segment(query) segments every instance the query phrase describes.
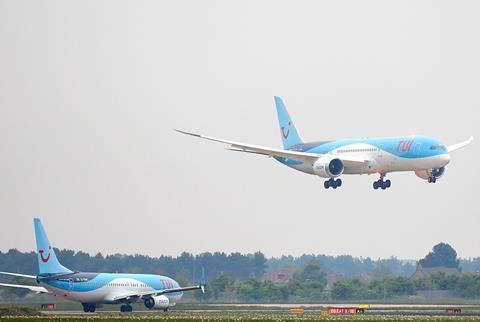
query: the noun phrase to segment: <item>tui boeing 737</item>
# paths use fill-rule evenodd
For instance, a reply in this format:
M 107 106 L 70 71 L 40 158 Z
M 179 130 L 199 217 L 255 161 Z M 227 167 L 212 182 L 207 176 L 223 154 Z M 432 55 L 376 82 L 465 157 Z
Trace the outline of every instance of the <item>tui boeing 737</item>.
M 280 97 L 274 97 L 275 101 L 283 145 L 283 149 L 265 147 L 220 139 L 184 131 L 176 130 L 181 133 L 194 136 L 213 141 L 229 144 L 229 150 L 264 155 L 272 157 L 283 164 L 302 172 L 328 179 L 324 183 L 324 187 L 336 189 L 342 185 L 342 181 L 339 177 L 344 174 L 379 174 L 379 179 L 373 182 L 373 188 L 385 190 L 391 186 L 391 180 L 384 180 L 388 173 L 400 171 L 412 171 L 419 177 L 433 183 L 444 174 L 446 165 L 450 162 L 450 153 L 471 143 L 473 136 L 466 141 L 446 147 L 440 140 L 425 136 L 405 136 L 374 138 L 348 139 L 303 143 Z
M 180 300 L 184 291 L 201 289 L 204 293 L 205 279 L 203 269 L 201 283 L 197 286 L 182 287 L 174 280 L 166 276 L 147 274 L 94 273 L 85 273 L 71 270 L 61 265 L 57 258 L 54 250 L 49 241 L 40 219 L 34 218 L 34 224 L 37 248 L 37 255 L 39 274 L 35 276 L 8 272 L 0 272 L 0 274 L 32 279 L 39 285 L 24 285 L 0 283 L 0 286 L 22 288 L 38 293 L 47 293 L 68 300 L 82 303 L 84 312 L 95 312 L 96 308 L 106 304 L 121 304 L 120 312 L 132 312 L 131 302 L 143 301 L 147 308 L 153 310 L 162 310 L 166 311 Z

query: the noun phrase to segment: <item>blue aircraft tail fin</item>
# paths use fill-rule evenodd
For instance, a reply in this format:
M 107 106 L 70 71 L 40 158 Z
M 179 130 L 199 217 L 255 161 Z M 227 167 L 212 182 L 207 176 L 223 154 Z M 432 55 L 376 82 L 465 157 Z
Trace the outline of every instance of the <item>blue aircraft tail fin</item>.
M 50 243 L 48 239 L 47 235 L 39 218 L 34 218 L 34 223 L 35 233 L 37 248 L 37 256 L 39 272 L 39 275 L 51 275 L 68 273 L 73 272 L 61 265 L 57 258 L 53 248 Z
M 294 145 L 302 143 L 297 131 L 289 115 L 281 98 L 277 96 L 274 97 L 277 111 L 278 117 L 281 133 L 282 140 L 284 148 L 286 149 Z

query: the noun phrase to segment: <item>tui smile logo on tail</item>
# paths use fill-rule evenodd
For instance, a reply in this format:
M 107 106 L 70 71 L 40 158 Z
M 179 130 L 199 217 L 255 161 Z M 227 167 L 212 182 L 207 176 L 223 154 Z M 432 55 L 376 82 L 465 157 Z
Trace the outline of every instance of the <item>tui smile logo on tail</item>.
M 289 129 L 285 132 L 285 127 L 282 126 L 281 129 L 282 135 L 284 139 L 287 139 L 289 135 L 289 130 L 291 129 L 287 128 Z M 289 128 L 290 127 L 291 123 L 291 121 L 289 121 L 288 123 Z
M 45 258 L 44 255 L 44 250 L 39 250 L 39 252 L 42 262 L 47 263 L 49 261 L 50 255 L 51 246 L 49 246 L 48 250 L 48 254 Z

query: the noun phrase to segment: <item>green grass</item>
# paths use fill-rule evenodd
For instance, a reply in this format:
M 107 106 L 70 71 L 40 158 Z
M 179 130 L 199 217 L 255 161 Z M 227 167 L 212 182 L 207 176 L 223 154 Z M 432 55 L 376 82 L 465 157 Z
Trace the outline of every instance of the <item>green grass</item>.
M 469 317 L 465 316 L 397 316 L 393 315 L 383 316 L 374 316 L 370 315 L 356 316 L 324 316 L 320 315 L 319 311 L 307 311 L 303 316 L 293 316 L 287 312 L 262 312 L 258 311 L 252 312 L 201 312 L 177 311 L 165 314 L 159 312 L 147 314 L 143 313 L 107 315 L 109 314 L 73 316 L 59 316 L 51 315 L 47 316 L 29 317 L 18 316 L 16 317 L 0 317 L 0 321 L 23 322 L 77 322 L 96 321 L 101 322 L 106 321 L 110 322 L 119 321 L 165 321 L 188 322 L 200 321 L 209 322 L 225 322 L 248 321 L 262 322 L 285 321 L 362 321 L 366 322 L 397 321 L 432 321 L 446 322 L 455 321 L 476 321 L 480 322 L 480 316 Z

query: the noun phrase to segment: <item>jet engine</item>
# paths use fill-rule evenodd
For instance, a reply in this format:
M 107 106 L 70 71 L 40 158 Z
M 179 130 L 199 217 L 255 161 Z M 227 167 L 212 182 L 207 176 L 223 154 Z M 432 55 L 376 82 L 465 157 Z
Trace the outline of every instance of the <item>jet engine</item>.
M 147 308 L 151 310 L 159 310 L 163 309 L 163 310 L 168 308 L 170 303 L 168 297 L 164 295 L 158 295 L 160 296 L 155 296 L 149 297 L 144 300 L 144 303 Z
M 313 166 L 313 170 L 315 174 L 321 177 L 328 178 L 332 178 L 340 176 L 344 170 L 344 166 L 343 162 L 339 159 L 333 156 L 325 156 L 320 158 L 315 162 Z
M 442 168 L 436 168 L 429 171 L 430 170 L 419 170 L 415 171 L 415 174 L 419 177 L 427 181 L 430 176 L 435 178 L 436 179 L 440 178 L 444 174 L 445 170 L 445 167 L 440 167 Z

